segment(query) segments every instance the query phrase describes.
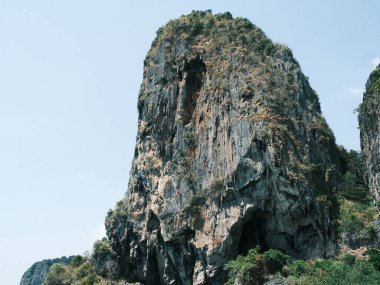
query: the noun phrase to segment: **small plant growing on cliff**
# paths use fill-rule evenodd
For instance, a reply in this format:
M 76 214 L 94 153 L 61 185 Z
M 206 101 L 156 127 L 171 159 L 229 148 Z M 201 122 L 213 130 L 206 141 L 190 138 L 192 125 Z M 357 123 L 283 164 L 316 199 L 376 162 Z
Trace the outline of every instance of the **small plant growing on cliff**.
M 204 206 L 207 199 L 206 198 L 205 192 L 201 192 L 201 193 L 193 195 L 190 199 L 189 203 L 185 207 L 183 210 L 183 211 L 186 215 L 190 215 L 193 216 L 199 214 L 201 210 Z
M 186 132 L 184 136 L 184 140 L 186 145 L 189 149 L 194 149 L 197 145 L 195 141 L 194 135 L 192 133 L 188 132 Z
M 116 223 L 119 221 L 122 221 L 126 219 L 128 215 L 127 214 L 127 208 L 125 200 L 124 199 L 118 202 L 117 202 L 116 206 L 114 210 L 110 209 L 107 214 L 106 219 L 106 227 Z
M 214 192 L 220 192 L 224 190 L 225 186 L 225 185 L 224 181 L 218 178 L 219 179 L 216 179 L 211 183 L 210 188 L 210 192 L 216 193 Z

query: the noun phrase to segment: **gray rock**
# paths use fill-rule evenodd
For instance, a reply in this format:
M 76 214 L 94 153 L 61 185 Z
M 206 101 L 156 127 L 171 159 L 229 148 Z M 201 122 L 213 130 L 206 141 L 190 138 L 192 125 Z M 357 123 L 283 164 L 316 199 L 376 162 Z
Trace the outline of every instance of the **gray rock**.
M 244 19 L 233 19 L 230 14 L 214 15 L 207 12 L 196 12 L 171 22 L 160 30 L 145 60 L 144 75 L 138 102 L 139 119 L 136 145 L 127 194 L 114 210 L 109 212 L 106 221 L 107 236 L 118 257 L 122 276 L 130 282 L 140 282 L 146 285 L 161 284 L 222 284 L 226 280 L 225 263 L 259 244 L 262 249 L 274 248 L 298 258 L 325 257 L 336 252 L 336 223 L 337 205 L 334 189 L 338 188 L 337 176 L 339 165 L 334 136 L 322 116 L 318 98 L 287 47 L 273 44 L 260 29 Z
M 365 165 L 365 177 L 371 192 L 376 201 L 380 201 L 380 104 L 379 106 L 380 98 L 380 64 L 371 74 L 366 84 L 366 90 L 363 97 L 363 101 L 359 109 L 359 122 L 362 154 Z

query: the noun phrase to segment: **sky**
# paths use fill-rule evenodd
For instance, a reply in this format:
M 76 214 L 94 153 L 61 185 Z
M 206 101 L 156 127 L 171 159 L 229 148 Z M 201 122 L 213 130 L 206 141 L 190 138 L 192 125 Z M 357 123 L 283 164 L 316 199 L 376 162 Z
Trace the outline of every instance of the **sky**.
M 103 223 L 106 214 L 124 194 L 127 188 L 137 129 L 137 98 L 142 78 L 143 60 L 155 36 L 155 31 L 169 20 L 196 10 L 212 9 L 215 13 L 229 11 L 235 16 L 246 17 L 259 27 L 275 42 L 288 44 L 320 98 L 323 113 L 334 132 L 338 143 L 349 149 L 359 150 L 360 146 L 356 115 L 353 111 L 360 104 L 367 76 L 380 61 L 380 2 L 376 0 L 357 1 L 343 0 L 313 0 L 309 1 L 277 0 L 256 1 L 248 0 L 138 1 L 112 0 L 108 1 L 86 0 L 45 1 L 0 0 L 0 231 L 0 274 L 3 285 L 17 285 L 24 271 L 36 261 L 66 255 L 80 254 L 91 249 L 94 241 L 104 235 Z

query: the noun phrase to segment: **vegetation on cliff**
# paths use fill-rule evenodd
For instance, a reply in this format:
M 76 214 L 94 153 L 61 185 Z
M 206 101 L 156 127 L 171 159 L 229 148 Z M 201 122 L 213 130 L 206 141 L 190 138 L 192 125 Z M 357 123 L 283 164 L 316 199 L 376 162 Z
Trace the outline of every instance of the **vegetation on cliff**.
M 250 250 L 246 255 L 237 257 L 225 266 L 229 273 L 229 280 L 226 285 L 240 284 L 245 285 L 269 283 L 266 284 L 305 285 L 311 284 L 320 285 L 354 284 L 358 285 L 379 284 L 380 276 L 380 249 L 375 222 L 379 215 L 372 201 L 371 194 L 363 178 L 364 167 L 362 158 L 358 152 L 352 150 L 348 151 L 339 145 L 342 175 L 341 187 L 338 200 L 340 207 L 338 213 L 340 244 L 343 246 L 340 255 L 326 259 L 298 260 L 273 249 L 263 252 L 258 248 Z M 352 255 L 344 250 L 354 250 L 362 247 L 363 254 Z
M 127 194 L 106 217 L 107 238 L 96 242 L 91 258 L 75 257 L 70 264 L 52 266 L 43 285 L 81 285 L 124 284 L 123 279 L 147 284 L 221 284 L 226 281 L 226 269 L 229 273 L 228 284 L 257 284 L 279 280 L 285 284 L 379 284 L 380 254 L 377 248 L 366 250 L 367 259 L 347 254 L 324 260 L 315 257 L 330 257 L 337 253 L 337 242 L 354 249 L 364 246 L 376 246 L 378 239 L 375 221 L 378 215 L 373 206 L 367 185 L 363 178 L 364 168 L 360 154 L 336 146 L 334 136 L 321 113 L 318 97 L 301 71 L 289 48 L 273 43 L 261 30 L 245 19 L 232 17 L 230 13 L 216 14 L 198 11 L 171 21 L 159 30 L 144 63 L 144 77 L 138 101 L 139 125 L 134 160 Z M 296 258 L 313 258 L 307 262 Z
M 380 250 L 368 250 L 365 254 L 368 258 L 358 259 L 353 255 L 346 254 L 330 259 L 296 260 L 276 250 L 271 250 L 261 253 L 257 248 L 250 250 L 246 256 L 240 256 L 226 265 L 226 268 L 229 272 L 229 280 L 226 285 L 240 284 L 243 285 L 253 285 L 267 283 L 268 284 L 299 285 L 346 285 L 350 284 L 361 285 L 375 285 L 379 284 L 380 276 Z
M 121 285 L 126 283 L 119 280 L 119 268 L 115 254 L 111 248 L 107 239 L 103 238 L 102 240 L 97 241 L 94 245 L 91 257 L 76 256 L 72 258 L 70 264 L 63 264 L 55 263 L 50 269 L 43 284 L 44 285 L 64 285 L 68 284 L 73 285 Z
M 75 256 L 70 256 L 72 257 L 64 257 L 44 260 L 34 263 L 23 275 L 20 282 L 20 285 L 41 285 L 45 279 L 47 274 L 48 274 L 50 268 L 55 264 L 57 264 L 66 265 L 70 263 L 74 257 Z
M 378 243 L 375 222 L 379 215 L 376 206 L 374 206 L 372 197 L 368 187 L 364 180 L 364 166 L 363 159 L 359 153 L 352 150 L 348 152 L 343 147 L 339 147 L 342 167 L 342 175 L 341 190 L 339 194 L 340 213 L 339 214 L 340 228 L 339 226 L 341 241 L 349 247 L 355 249 L 364 246 L 369 246 Z
M 336 227 L 338 219 L 337 191 L 339 179 L 339 156 L 335 144 L 335 138 L 322 115 L 317 95 L 302 72 L 290 49 L 283 45 L 275 44 L 257 27 L 246 19 L 234 18 L 228 13 L 214 15 L 209 11 L 195 12 L 170 22 L 159 30 L 144 63 L 144 76 L 138 99 L 139 123 L 134 159 L 127 194 L 107 216 L 106 227 L 111 253 L 99 256 L 98 261 L 110 258 L 107 266 L 93 259 L 88 261 L 95 267 L 96 275 L 121 276 L 131 282 L 141 282 L 147 285 L 166 284 L 222 284 L 226 279 L 224 263 L 258 245 L 264 249 L 277 248 L 292 256 L 304 258 L 331 255 L 336 251 Z M 105 271 L 98 270 L 100 264 Z M 71 276 L 76 276 L 77 268 Z

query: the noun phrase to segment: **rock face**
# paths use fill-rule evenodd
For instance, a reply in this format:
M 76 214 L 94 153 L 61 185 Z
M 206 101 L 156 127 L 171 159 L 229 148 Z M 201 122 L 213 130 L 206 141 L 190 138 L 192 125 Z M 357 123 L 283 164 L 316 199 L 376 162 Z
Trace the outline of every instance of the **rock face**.
M 376 201 L 380 201 L 380 64 L 371 74 L 366 84 L 366 90 L 364 94 L 363 101 L 359 109 L 359 120 L 361 144 L 362 155 L 365 163 L 365 177 L 371 192 Z
M 73 258 L 74 257 L 62 257 L 60 258 L 43 260 L 35 263 L 24 273 L 20 282 L 20 285 L 41 285 L 44 281 L 46 276 L 49 271 L 50 267 L 54 264 L 61 264 L 66 265 L 70 263 Z
M 130 282 L 141 282 L 145 284 L 223 284 L 226 278 L 223 267 L 228 261 L 258 245 L 263 249 L 274 248 L 296 257 L 305 258 L 332 255 L 336 249 L 335 219 L 338 207 L 334 191 L 337 186 L 338 158 L 334 137 L 322 116 L 318 98 L 288 48 L 271 42 L 261 30 L 245 19 L 233 18 L 229 13 L 213 15 L 209 12 L 194 12 L 169 23 L 159 30 L 144 63 L 144 76 L 138 100 L 139 121 L 137 139 L 129 186 L 124 199 L 106 216 L 107 237 L 118 256 L 122 275 Z

